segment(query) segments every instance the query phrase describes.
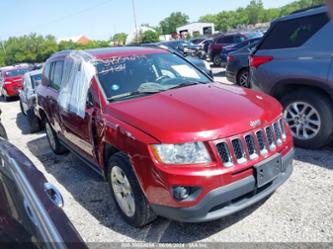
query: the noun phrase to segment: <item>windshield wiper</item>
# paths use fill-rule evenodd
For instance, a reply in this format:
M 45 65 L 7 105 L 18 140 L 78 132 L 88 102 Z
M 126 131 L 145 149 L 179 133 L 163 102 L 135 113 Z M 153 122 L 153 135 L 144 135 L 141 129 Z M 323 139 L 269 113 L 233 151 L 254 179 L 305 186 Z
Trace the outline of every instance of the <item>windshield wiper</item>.
M 114 101 L 123 100 L 134 97 L 147 95 L 154 94 L 162 92 L 162 90 L 148 90 L 146 91 L 136 91 L 120 95 L 109 98 L 108 97 L 108 101 Z
M 172 87 L 167 90 L 174 89 L 190 86 L 200 84 L 208 84 L 205 82 L 196 81 L 193 81 L 189 82 L 183 83 L 173 87 Z

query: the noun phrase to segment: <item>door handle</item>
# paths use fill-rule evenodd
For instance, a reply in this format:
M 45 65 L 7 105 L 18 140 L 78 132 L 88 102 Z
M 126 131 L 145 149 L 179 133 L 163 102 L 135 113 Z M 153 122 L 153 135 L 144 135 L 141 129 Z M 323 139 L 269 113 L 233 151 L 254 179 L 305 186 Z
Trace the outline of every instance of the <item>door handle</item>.
M 52 184 L 47 182 L 47 183 L 44 184 L 44 188 L 47 195 L 52 202 L 57 206 L 61 208 L 64 206 L 64 201 L 62 196 L 59 190 Z

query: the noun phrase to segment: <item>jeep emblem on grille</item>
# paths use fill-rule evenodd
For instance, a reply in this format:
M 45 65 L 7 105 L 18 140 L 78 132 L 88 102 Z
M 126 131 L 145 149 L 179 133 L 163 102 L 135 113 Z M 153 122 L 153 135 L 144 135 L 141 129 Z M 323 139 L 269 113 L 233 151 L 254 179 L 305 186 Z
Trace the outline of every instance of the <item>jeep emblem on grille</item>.
M 261 125 L 261 121 L 259 120 L 253 120 L 255 121 L 250 121 L 250 126 L 253 128 L 257 127 L 257 126 Z

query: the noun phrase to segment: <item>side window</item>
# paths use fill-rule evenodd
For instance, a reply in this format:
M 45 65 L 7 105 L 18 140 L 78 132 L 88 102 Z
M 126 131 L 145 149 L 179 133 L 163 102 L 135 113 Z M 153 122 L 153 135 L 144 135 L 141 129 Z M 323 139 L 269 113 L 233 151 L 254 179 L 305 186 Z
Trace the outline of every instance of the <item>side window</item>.
M 51 87 L 56 90 L 59 90 L 61 85 L 62 78 L 63 72 L 63 66 L 64 62 L 62 60 L 60 61 L 52 62 L 51 66 L 50 81 L 50 87 Z
M 219 43 L 224 43 L 224 37 L 221 37 L 217 40 L 217 43 L 221 44 Z
M 49 84 L 50 68 L 50 63 L 46 63 L 43 70 L 42 75 L 42 84 L 46 86 Z
M 326 24 L 328 23 L 329 19 L 326 13 L 324 14 L 320 14 L 284 21 L 275 23 L 261 45 L 259 49 L 271 49 L 290 48 L 302 46 L 309 39 Z
M 245 37 L 239 35 L 235 35 L 237 36 L 234 36 L 234 43 L 240 43 L 244 41 L 245 41 Z
M 232 36 L 225 36 L 224 39 L 223 43 L 234 43 L 234 37 Z

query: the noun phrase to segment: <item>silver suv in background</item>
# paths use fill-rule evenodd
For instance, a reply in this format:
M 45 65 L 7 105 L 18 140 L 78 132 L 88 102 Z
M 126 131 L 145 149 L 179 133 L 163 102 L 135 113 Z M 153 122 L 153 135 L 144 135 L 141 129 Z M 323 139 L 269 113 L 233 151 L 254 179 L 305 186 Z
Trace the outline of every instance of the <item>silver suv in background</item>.
M 296 145 L 306 148 L 319 148 L 332 141 L 333 135 L 333 65 L 332 61 L 333 53 L 333 22 L 329 19 L 326 7 L 321 6 L 296 12 L 276 20 L 272 23 L 270 28 L 264 37 L 250 57 L 250 84 L 253 89 L 263 91 L 277 98 L 284 105 L 284 116 L 292 131 Z

